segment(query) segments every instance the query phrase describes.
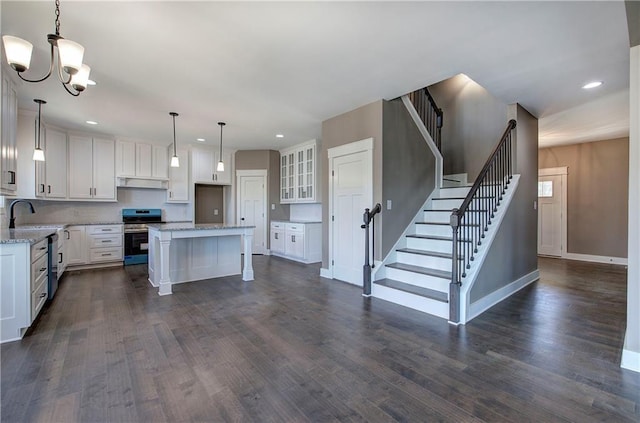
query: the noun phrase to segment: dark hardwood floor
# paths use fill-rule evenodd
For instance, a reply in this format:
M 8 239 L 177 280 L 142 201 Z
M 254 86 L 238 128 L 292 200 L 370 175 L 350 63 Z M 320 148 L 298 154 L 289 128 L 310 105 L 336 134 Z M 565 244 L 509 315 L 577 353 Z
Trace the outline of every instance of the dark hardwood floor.
M 626 306 L 626 270 L 621 267 L 540 258 L 541 279 L 463 327 L 453 327 L 443 320 L 376 299 L 364 299 L 357 287 L 318 277 L 320 266 L 307 266 L 272 257 L 254 256 L 256 281 L 243 283 L 238 276 L 175 286 L 173 296 L 160 297 L 148 284 L 144 265 L 66 274 L 54 302 L 47 307 L 29 334 L 21 341 L 1 345 L 1 419 L 7 422 L 162 422 L 211 421 L 300 422 L 304 421 L 513 422 L 597 421 L 640 422 L 640 374 L 618 367 L 624 338 Z

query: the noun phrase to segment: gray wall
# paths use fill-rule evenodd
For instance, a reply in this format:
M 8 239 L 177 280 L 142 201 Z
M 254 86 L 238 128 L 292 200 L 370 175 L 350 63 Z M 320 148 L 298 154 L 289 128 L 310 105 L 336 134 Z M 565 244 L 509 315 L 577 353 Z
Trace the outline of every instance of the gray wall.
M 383 211 L 380 216 L 382 234 L 381 259 L 386 256 L 405 229 L 411 222 L 435 187 L 435 158 L 401 100 L 397 99 L 383 102 L 383 177 L 382 186 L 383 200 Z M 392 200 L 392 209 L 387 211 L 386 206 L 388 200 Z
M 235 166 L 236 170 L 267 170 L 268 187 L 267 188 L 267 226 L 273 220 L 288 220 L 290 215 L 290 206 L 287 204 L 280 204 L 279 190 L 280 184 L 280 155 L 278 151 L 272 150 L 243 150 L 235 152 Z M 270 249 L 270 240 L 268 236 L 267 242 Z M 236 190 L 236 195 L 239 195 L 239 190 Z M 276 208 L 272 211 L 272 205 Z
M 519 105 L 510 105 L 509 110 L 509 118 L 517 119 L 516 138 L 516 158 L 515 165 L 516 173 L 521 174 L 518 188 L 496 236 L 487 254 L 484 264 L 470 293 L 470 302 L 472 303 L 534 271 L 537 269 L 537 211 L 532 207 L 537 198 L 538 142 L 538 120 Z
M 507 105 L 500 102 L 482 87 L 464 75 L 461 74 L 428 87 L 438 106 L 443 110 L 442 147 L 444 174 L 467 173 L 469 182 L 474 181 L 493 149 L 497 144 L 507 124 Z
M 567 187 L 567 252 L 594 255 L 616 257 L 627 257 L 628 226 L 629 138 L 618 139 L 539 149 L 539 169 L 568 166 Z
M 373 159 L 373 172 L 374 176 L 373 191 L 373 203 L 382 202 L 382 123 L 383 101 L 379 100 L 351 111 L 331 118 L 322 123 L 322 142 L 319 154 L 319 158 L 321 162 L 321 175 L 329 175 L 328 149 L 373 137 L 374 142 Z M 329 198 L 328 191 L 329 187 L 328 176 L 324 176 L 325 180 L 322 184 L 322 198 L 326 199 L 322 204 L 322 268 L 328 268 L 329 245 Z M 374 253 L 377 260 L 380 256 L 381 237 L 380 225 L 376 225 Z

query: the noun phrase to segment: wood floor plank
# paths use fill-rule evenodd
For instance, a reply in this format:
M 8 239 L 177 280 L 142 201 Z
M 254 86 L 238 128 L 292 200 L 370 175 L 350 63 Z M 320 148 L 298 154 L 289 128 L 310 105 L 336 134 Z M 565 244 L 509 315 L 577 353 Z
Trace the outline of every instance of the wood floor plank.
M 355 286 L 319 277 L 319 265 L 305 265 L 274 257 L 254 256 L 255 281 L 243 282 L 239 275 L 174 286 L 174 295 L 161 297 L 148 283 L 145 265 L 70 272 L 63 278 L 54 301 L 46 305 L 38 320 L 22 341 L 0 345 L 0 422 L 185 422 L 189 421 L 252 422 L 303 422 L 330 421 L 351 422 L 429 421 L 544 422 L 640 421 L 640 375 L 618 367 L 626 320 L 626 273 L 623 267 L 540 258 L 541 279 L 463 326 L 450 326 L 446 321 L 373 298 L 364 298 Z

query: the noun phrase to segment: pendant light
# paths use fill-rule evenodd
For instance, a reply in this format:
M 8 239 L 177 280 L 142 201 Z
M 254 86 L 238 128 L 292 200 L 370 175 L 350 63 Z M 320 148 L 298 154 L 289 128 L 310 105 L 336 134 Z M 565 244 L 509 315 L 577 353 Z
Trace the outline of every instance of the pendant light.
M 44 152 L 41 148 L 41 142 L 40 144 L 41 134 L 41 110 L 42 104 L 46 104 L 46 101 L 39 99 L 34 99 L 34 102 L 38 104 L 38 118 L 37 118 L 35 134 L 36 147 L 35 147 L 32 159 L 35 161 L 45 161 L 45 157 Z
M 55 0 L 55 34 L 47 34 L 47 40 L 50 45 L 50 64 L 48 73 L 42 78 L 32 80 L 24 77 L 21 74 L 29 69 L 32 54 L 33 46 L 30 42 L 14 36 L 6 35 L 2 37 L 6 56 L 8 64 L 14 69 L 22 80 L 32 83 L 36 83 L 46 80 L 53 72 L 55 67 L 59 79 L 66 91 L 73 96 L 77 96 L 87 88 L 90 71 L 90 67 L 82 63 L 84 52 L 84 47 L 76 42 L 65 39 L 60 35 L 60 0 Z M 57 48 L 57 55 L 54 53 Z
M 177 155 L 176 144 L 176 138 L 175 121 L 175 117 L 179 115 L 177 114 L 179 113 L 173 112 L 168 113 L 172 116 L 173 120 L 173 151 L 174 153 L 171 159 L 170 166 L 173 167 L 179 167 L 179 159 Z
M 219 172 L 223 172 L 224 170 L 224 164 L 222 158 L 222 135 L 223 127 L 227 124 L 224 122 L 217 122 L 220 127 L 220 148 L 219 161 L 217 165 L 217 169 L 215 169 Z

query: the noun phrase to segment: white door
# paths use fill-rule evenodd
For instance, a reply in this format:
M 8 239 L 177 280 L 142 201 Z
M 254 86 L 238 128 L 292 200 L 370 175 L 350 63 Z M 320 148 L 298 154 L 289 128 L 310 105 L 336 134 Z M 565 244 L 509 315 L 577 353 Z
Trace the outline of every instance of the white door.
M 539 176 L 538 187 L 538 255 L 558 256 L 562 256 L 562 179 L 562 175 L 549 175 L 545 176 Z
M 240 176 L 239 181 L 240 191 L 239 202 L 240 224 L 255 226 L 253 240 L 252 251 L 256 254 L 265 254 L 266 228 L 266 190 L 265 186 L 266 180 L 266 176 Z
M 364 261 L 364 231 L 361 227 L 364 208 L 371 207 L 372 199 L 371 151 L 359 151 L 349 154 L 342 155 L 331 158 L 330 166 L 332 171 L 331 186 L 331 232 L 332 236 L 331 261 L 333 278 L 361 286 Z

